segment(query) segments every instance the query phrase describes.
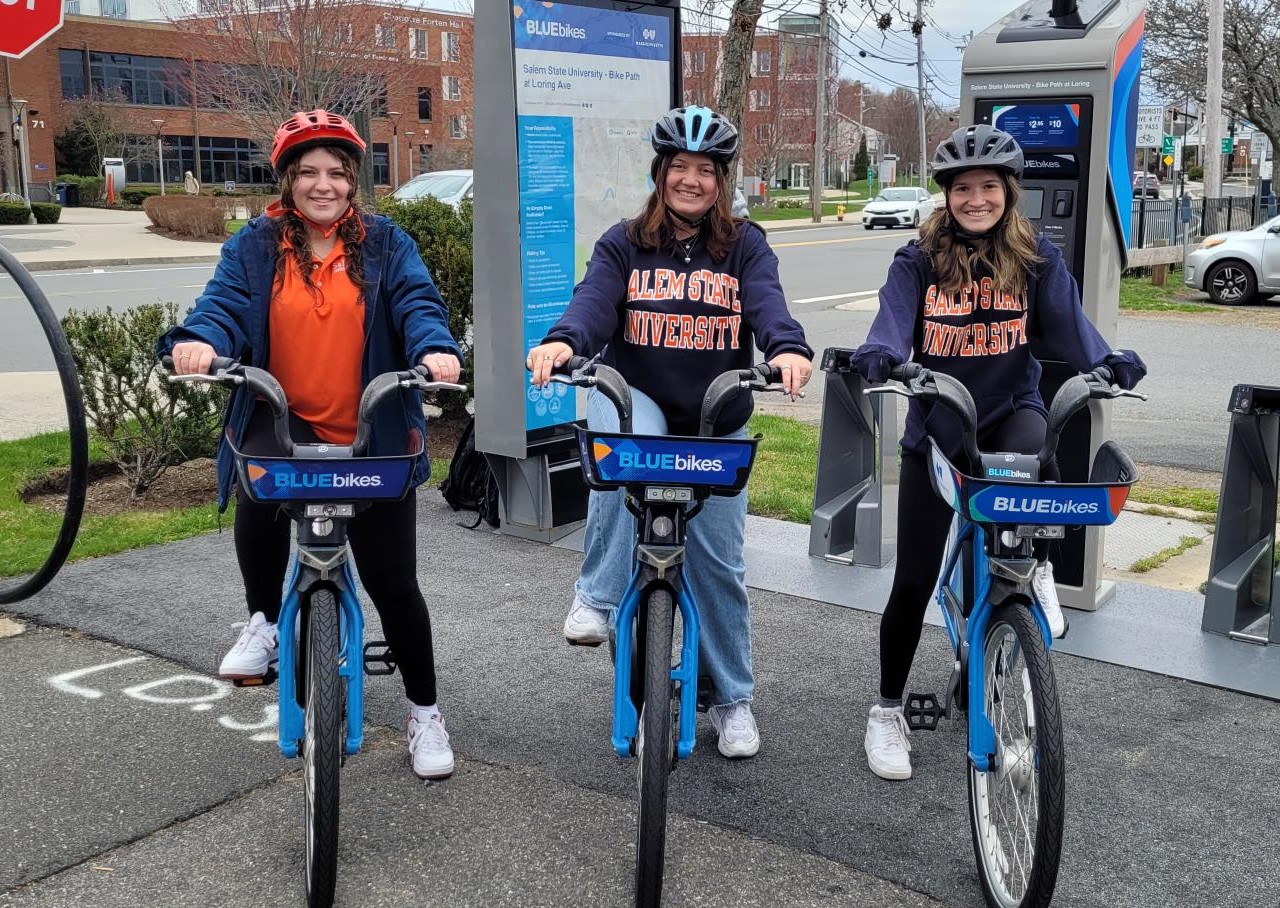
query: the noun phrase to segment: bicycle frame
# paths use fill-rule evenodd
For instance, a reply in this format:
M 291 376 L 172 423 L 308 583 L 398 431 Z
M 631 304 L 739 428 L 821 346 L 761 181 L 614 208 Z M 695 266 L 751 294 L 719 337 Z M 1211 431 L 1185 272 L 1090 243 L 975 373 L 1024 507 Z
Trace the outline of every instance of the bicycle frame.
M 340 606 L 341 657 L 337 672 L 346 685 L 346 734 L 343 753 L 353 755 L 359 751 L 363 737 L 363 613 L 355 593 L 356 585 L 345 546 L 328 563 L 341 558 L 336 575 L 329 574 L 334 568 L 307 564 L 308 551 L 301 548 L 293 565 L 278 621 L 278 627 L 294 630 L 279 634 L 278 652 L 279 718 L 279 747 L 284 757 L 298 757 L 298 743 L 304 734 L 304 710 L 298 700 L 296 688 L 299 620 L 303 597 L 317 585 L 327 583 L 335 589 Z
M 632 744 L 638 732 L 639 717 L 631 696 L 633 641 L 633 623 L 640 604 L 656 587 L 665 586 L 670 591 L 681 613 L 683 629 L 680 663 L 671 670 L 671 678 L 680 683 L 680 702 L 677 756 L 682 759 L 690 757 L 694 748 L 697 698 L 699 613 L 692 594 L 682 582 L 674 584 L 656 577 L 646 583 L 642 579 L 643 567 L 637 565 L 617 611 L 616 622 L 616 655 L 613 700 L 612 744 L 620 757 L 629 757 L 632 753 Z
M 985 547 L 985 529 L 975 522 L 957 518 L 958 527 L 944 557 L 944 567 L 936 595 L 950 643 L 965 674 L 961 681 L 966 685 L 968 708 L 968 756 L 974 767 L 983 773 L 995 770 L 996 738 L 995 730 L 982 707 L 986 680 L 984 659 L 970 659 L 970 653 L 981 651 L 993 609 L 999 604 L 991 600 L 992 581 L 990 563 Z M 1047 649 L 1052 646 L 1052 635 L 1040 604 L 1033 594 L 1029 594 L 1030 607 Z M 967 618 L 964 613 L 964 574 L 966 551 L 973 553 L 969 557 L 972 566 L 974 607 Z

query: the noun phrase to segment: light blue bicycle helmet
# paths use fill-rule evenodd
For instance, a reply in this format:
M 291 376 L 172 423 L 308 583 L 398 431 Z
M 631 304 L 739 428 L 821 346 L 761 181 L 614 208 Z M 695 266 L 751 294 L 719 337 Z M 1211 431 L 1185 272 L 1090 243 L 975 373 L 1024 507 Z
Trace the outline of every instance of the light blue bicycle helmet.
M 659 158 L 683 152 L 703 153 L 711 158 L 726 169 L 736 155 L 740 146 L 738 130 L 732 123 L 709 108 L 698 106 L 689 106 L 674 109 L 663 115 L 658 121 L 651 132 L 652 147 L 657 154 L 653 168 L 656 173 Z

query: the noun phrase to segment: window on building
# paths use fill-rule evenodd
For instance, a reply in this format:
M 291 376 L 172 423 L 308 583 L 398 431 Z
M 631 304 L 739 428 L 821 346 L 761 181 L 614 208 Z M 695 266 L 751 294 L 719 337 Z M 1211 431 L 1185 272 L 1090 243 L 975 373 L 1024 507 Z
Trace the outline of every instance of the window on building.
M 216 21 L 216 26 L 219 31 L 229 33 L 231 30 L 231 23 L 229 18 L 223 17 L 219 17 Z
M 410 29 L 410 57 L 417 59 L 428 59 L 428 34 L 426 29 Z
M 74 99 L 84 97 L 88 92 L 88 75 L 85 55 L 79 51 L 67 49 L 60 49 L 59 56 L 62 95 L 63 99 Z
M 771 106 L 771 91 L 767 89 L 761 89 L 757 91 L 759 108 L 757 109 L 769 109 Z
M 457 33 L 443 32 L 441 35 L 442 60 L 446 62 L 458 62 L 460 59 L 460 37 Z
M 755 138 L 758 143 L 768 143 L 772 138 L 772 124 L 762 123 L 755 126 Z
M 76 15 L 80 14 L 81 10 L 80 0 L 64 0 L 64 13 L 67 14 Z
M 122 19 L 128 19 L 128 11 L 127 0 L 101 0 L 100 8 L 100 12 L 103 17 Z
M 765 49 L 753 51 L 752 70 L 751 75 L 767 74 L 771 72 L 772 60 L 772 54 L 771 50 Z
M 456 101 L 461 100 L 461 81 L 459 76 L 443 76 L 443 95 L 445 100 Z
M 705 72 L 707 63 L 707 55 L 705 50 L 693 51 L 693 72 L 697 73 L 701 73 Z
M 376 27 L 376 42 L 378 47 L 385 49 L 394 49 L 396 45 L 395 32 L 395 26 L 391 24 L 378 24 Z
M 417 146 L 418 156 L 418 173 L 424 173 L 433 171 L 433 145 L 429 144 L 420 144 Z
M 465 115 L 452 115 L 449 119 L 449 134 L 451 138 L 458 139 L 462 139 L 466 138 L 466 119 Z
M 338 42 L 344 44 L 353 44 L 353 27 L 351 22 L 345 22 L 338 25 L 336 36 Z
M 418 119 L 422 121 L 430 121 L 432 118 L 432 89 L 428 87 L 418 87 L 417 91 L 418 103 Z
M 371 161 L 373 172 L 373 178 L 375 185 L 391 185 L 389 143 L 373 143 L 372 148 Z
M 188 106 L 191 100 L 183 76 L 188 70 L 188 63 L 177 59 L 90 51 L 89 55 L 89 89 L 105 97 L 119 95 L 126 104 L 161 106 Z M 67 94 L 67 63 L 63 57 L 64 97 L 73 97 Z

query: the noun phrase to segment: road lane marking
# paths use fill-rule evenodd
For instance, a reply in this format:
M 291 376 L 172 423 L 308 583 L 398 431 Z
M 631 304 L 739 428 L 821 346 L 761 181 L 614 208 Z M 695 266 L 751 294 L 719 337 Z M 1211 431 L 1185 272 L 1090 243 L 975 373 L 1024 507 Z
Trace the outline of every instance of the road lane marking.
M 56 689 L 88 699 L 96 699 L 104 696 L 103 692 L 95 689 L 71 683 L 80 678 L 90 674 L 143 661 L 148 657 L 138 656 L 76 670 L 57 675 L 47 679 L 48 683 Z
M 839 299 L 856 298 L 879 294 L 878 288 L 873 290 L 850 292 L 818 297 L 798 299 L 792 301 L 793 304 L 804 304 L 830 301 Z
M 216 267 L 216 263 L 211 262 L 206 264 L 186 265 L 179 265 L 156 268 L 130 269 L 109 271 L 101 268 L 60 271 L 43 271 L 33 272 L 32 276 L 46 277 L 55 276 L 89 276 L 99 274 L 127 274 L 164 272 L 184 270 L 209 270 Z M 11 279 L 9 274 L 0 274 L 0 280 Z
M 772 248 L 800 247 L 805 246 L 864 242 L 887 239 L 887 237 L 877 235 L 877 236 L 856 237 L 828 240 L 822 240 L 802 241 L 775 243 L 769 243 Z

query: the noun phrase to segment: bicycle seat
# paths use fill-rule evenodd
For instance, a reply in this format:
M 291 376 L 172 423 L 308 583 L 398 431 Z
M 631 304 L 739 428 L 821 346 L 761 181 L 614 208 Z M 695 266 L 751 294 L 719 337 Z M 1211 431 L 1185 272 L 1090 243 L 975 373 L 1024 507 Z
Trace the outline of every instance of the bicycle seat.
M 588 487 L 598 490 L 610 490 L 625 487 L 661 487 L 672 492 L 670 496 L 664 494 L 661 500 L 680 501 L 708 495 L 733 495 L 745 488 L 761 437 L 734 439 L 693 436 L 659 436 L 595 431 L 579 428 L 578 439 Z M 680 497 L 680 489 L 689 489 L 688 497 Z
M 964 474 L 954 466 L 934 441 L 930 439 L 930 475 L 935 492 L 964 518 L 978 523 L 1056 526 L 1104 526 L 1114 523 L 1124 506 L 1131 486 L 1138 478 L 1138 471 L 1129 456 L 1114 442 L 1108 441 L 1099 447 L 1088 483 L 1060 483 L 1028 481 L 1024 479 L 980 478 Z

